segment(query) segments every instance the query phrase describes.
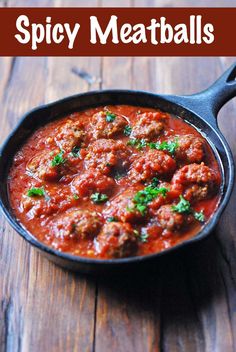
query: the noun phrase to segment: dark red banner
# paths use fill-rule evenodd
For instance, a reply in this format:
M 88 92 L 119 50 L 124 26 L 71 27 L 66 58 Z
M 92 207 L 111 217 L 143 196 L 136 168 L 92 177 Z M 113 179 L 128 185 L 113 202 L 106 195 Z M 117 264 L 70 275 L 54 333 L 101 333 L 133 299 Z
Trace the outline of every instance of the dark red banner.
M 29 8 L 1 8 L 0 13 L 0 56 L 236 56 L 235 34 L 236 8 Z

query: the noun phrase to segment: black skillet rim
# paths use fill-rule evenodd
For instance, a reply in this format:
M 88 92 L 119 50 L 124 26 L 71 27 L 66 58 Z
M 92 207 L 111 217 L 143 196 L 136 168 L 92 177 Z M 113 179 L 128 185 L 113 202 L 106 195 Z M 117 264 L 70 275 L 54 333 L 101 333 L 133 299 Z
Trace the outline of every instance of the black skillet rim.
M 220 203 L 214 213 L 200 232 L 198 232 L 195 236 L 180 243 L 172 247 L 159 252 L 148 255 L 114 259 L 97 259 L 77 256 L 56 250 L 39 241 L 28 231 L 24 227 L 7 208 L 3 202 L 1 194 L 0 197 L 0 207 L 13 229 L 30 244 L 39 250 L 53 256 L 76 263 L 90 264 L 98 266 L 110 265 L 114 266 L 122 264 L 137 263 L 145 262 L 161 256 L 166 255 L 199 241 L 206 237 L 214 229 L 228 202 L 233 188 L 234 180 L 234 164 L 232 154 L 227 142 L 218 128 L 212 125 L 195 112 L 179 103 L 168 100 L 168 96 L 156 94 L 140 90 L 131 90 L 111 89 L 109 90 L 102 90 L 94 91 L 73 95 L 54 102 L 37 107 L 24 114 L 16 126 L 9 135 L 3 144 L 0 150 L 0 157 L 1 159 L 7 145 L 29 115 L 41 110 L 46 110 L 52 108 L 59 103 L 62 104 L 81 97 L 104 94 L 131 94 L 135 95 L 140 94 L 150 96 L 154 98 L 158 98 L 168 103 L 173 104 L 195 115 L 208 125 L 210 129 L 214 130 L 223 146 L 226 154 L 229 166 L 228 187 L 222 191 Z M 210 145 L 212 148 L 212 143 L 205 137 Z M 56 120 L 59 116 L 55 116 L 52 120 Z M 218 162 L 222 160 L 218 157 Z M 178 96 L 176 96 L 176 100 L 178 100 Z M 223 179 L 226 176 L 222 175 Z M 8 166 L 10 163 L 8 160 Z

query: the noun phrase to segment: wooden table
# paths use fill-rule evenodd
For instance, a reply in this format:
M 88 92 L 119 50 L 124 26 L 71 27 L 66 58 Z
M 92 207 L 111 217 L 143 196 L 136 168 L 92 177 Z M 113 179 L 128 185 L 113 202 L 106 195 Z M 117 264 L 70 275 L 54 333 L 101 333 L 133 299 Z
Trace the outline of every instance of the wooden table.
M 216 230 L 210 238 L 189 249 L 159 263 L 154 274 L 138 275 L 132 278 L 108 278 L 96 279 L 65 271 L 51 263 L 25 242 L 13 231 L 1 215 L 0 224 L 0 350 L 11 352 L 92 351 L 101 352 L 192 351 L 218 351 L 229 352 L 236 351 L 236 217 L 235 213 L 236 191 L 234 191 L 229 204 Z M 0 58 L 0 93 L 1 105 L 0 140 L 2 141 L 16 124 L 22 114 L 33 107 L 71 94 L 102 88 L 127 88 L 147 90 L 155 92 L 180 94 L 191 93 L 204 89 L 216 79 L 236 58 L 212 58 L 75 58 L 16 58 Z M 121 1 L 100 1 L 92 0 L 82 1 L 68 0 L 64 1 L 54 0 L 7 0 L 1 2 L 1 6 L 63 6 L 100 6 L 105 5 L 114 6 L 118 4 L 122 6 L 172 6 L 176 1 Z M 219 124 L 236 157 L 236 100 L 227 104 L 222 110 L 219 116 Z M 214 5 L 235 6 L 235 1 L 230 0 L 226 1 L 214 1 Z M 179 6 L 196 6 L 195 0 L 178 1 Z M 211 1 L 197 1 L 198 6 L 211 5 Z M 73 73 L 73 68 L 80 72 L 80 76 Z

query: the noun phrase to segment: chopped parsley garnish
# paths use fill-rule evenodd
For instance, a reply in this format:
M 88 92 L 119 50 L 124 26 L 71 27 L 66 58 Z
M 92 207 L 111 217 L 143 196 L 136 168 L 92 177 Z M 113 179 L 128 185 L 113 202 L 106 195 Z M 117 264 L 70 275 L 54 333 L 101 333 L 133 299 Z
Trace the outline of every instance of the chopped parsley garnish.
M 124 133 L 126 136 L 130 136 L 130 135 L 132 131 L 132 127 L 130 125 L 126 125 L 124 128 Z
M 75 148 L 74 146 L 71 152 L 72 155 L 76 158 L 80 156 L 80 147 L 75 146 Z
M 116 180 L 120 180 L 123 176 L 122 174 L 118 173 L 117 172 L 114 176 L 114 177 Z
M 106 194 L 98 193 L 99 192 L 92 194 L 90 198 L 94 203 L 102 203 L 107 201 L 108 200 L 108 196 Z
M 196 220 L 200 222 L 204 222 L 205 221 L 205 217 L 203 211 L 199 212 L 195 212 L 191 207 L 190 202 L 185 199 L 184 198 L 181 194 L 180 196 L 180 200 L 178 204 L 173 206 L 172 207 L 172 211 L 180 213 L 190 214 L 194 214 L 193 215 Z
M 116 115 L 115 114 L 108 111 L 106 113 L 106 121 L 108 122 L 112 122 L 116 119 Z
M 80 197 L 76 194 L 73 194 L 73 198 L 76 200 L 80 199 L 78 198 Z
M 146 243 L 147 242 L 149 237 L 147 233 L 141 233 L 140 236 L 140 241 L 144 243 Z
M 172 209 L 174 212 L 183 213 L 190 213 L 191 211 L 191 207 L 190 202 L 185 199 L 182 195 L 179 196 L 180 200 L 178 204 L 173 206 L 172 205 Z
M 143 139 L 141 139 L 138 144 L 137 147 L 137 149 L 141 149 L 147 146 L 147 142 Z
M 174 141 L 164 141 L 161 143 L 158 142 L 154 143 L 153 142 L 149 143 L 149 147 L 152 149 L 163 150 L 163 151 L 167 151 L 171 154 L 174 154 L 178 146 L 178 144 L 177 139 Z
M 154 187 L 151 185 L 149 185 L 142 190 L 137 192 L 134 197 L 133 199 L 134 207 L 126 209 L 131 212 L 135 210 L 139 211 L 142 215 L 145 215 L 147 208 L 148 203 L 149 203 L 158 196 L 160 195 L 165 198 L 168 191 L 168 189 L 164 187 Z
M 143 232 L 140 233 L 138 230 L 134 230 L 134 234 L 141 242 L 146 243 L 148 241 L 148 237 L 149 237 L 147 233 Z
M 147 143 L 145 139 L 139 139 L 133 138 L 135 139 L 130 139 L 127 144 L 128 145 L 133 146 L 140 150 L 141 149 L 147 146 Z
M 149 144 L 150 149 L 158 149 L 156 147 L 157 143 L 151 142 Z
M 32 197 L 38 196 L 39 197 L 45 196 L 45 193 L 44 188 L 39 188 L 33 187 L 27 191 L 27 196 Z
M 158 178 L 154 177 L 151 182 L 151 186 L 153 187 L 157 187 L 159 183 L 159 182 Z
M 127 145 L 134 146 L 136 146 L 138 142 L 138 139 L 130 139 L 127 143 Z
M 64 151 L 62 150 L 61 149 L 60 153 L 57 154 L 53 159 L 51 163 L 52 167 L 58 166 L 65 163 L 66 161 L 65 157 L 64 159 L 63 157 Z
M 194 212 L 194 215 L 195 219 L 199 221 L 200 222 L 204 222 L 205 221 L 205 217 L 203 211 L 199 212 Z
M 119 180 L 127 174 L 123 171 L 121 171 L 115 170 L 113 174 L 113 177 L 117 180 Z
M 117 222 L 117 217 L 116 219 L 113 215 L 112 217 L 107 218 L 107 222 Z

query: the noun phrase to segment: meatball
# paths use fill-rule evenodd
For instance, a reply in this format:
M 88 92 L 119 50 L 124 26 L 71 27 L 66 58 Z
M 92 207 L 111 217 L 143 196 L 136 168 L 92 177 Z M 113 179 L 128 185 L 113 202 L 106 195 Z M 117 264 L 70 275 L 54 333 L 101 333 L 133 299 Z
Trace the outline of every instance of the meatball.
M 120 258 L 135 255 L 138 246 L 137 243 L 137 238 L 134 233 L 134 231 L 130 224 L 117 222 L 113 222 L 105 224 L 96 239 L 96 243 L 97 251 L 100 255 L 110 258 Z
M 207 199 L 209 195 L 213 193 L 212 185 L 207 184 L 203 185 L 194 184 L 190 186 L 185 188 L 183 194 L 184 198 L 192 203 L 202 200 Z
M 188 200 L 193 202 L 194 201 L 205 199 L 208 197 L 218 189 L 218 181 L 215 172 L 210 168 L 203 163 L 199 164 L 195 164 L 186 165 L 177 171 L 173 177 L 172 184 L 180 185 L 183 186 L 184 193 L 184 197 Z
M 136 205 L 134 204 L 133 199 L 136 193 L 145 187 L 142 186 L 144 185 L 137 184 L 137 185 L 130 187 L 126 190 L 121 193 L 117 196 L 112 199 L 108 206 L 104 211 L 103 214 L 106 218 L 113 217 L 118 220 L 122 222 L 137 222 L 143 219 L 144 215 L 133 207 Z
M 91 194 L 95 192 L 104 193 L 108 195 L 112 194 L 113 191 L 116 184 L 114 180 L 110 177 L 107 176 L 96 170 L 91 169 L 86 172 L 80 176 L 76 176 L 73 181 L 72 184 L 72 191 L 82 197 L 90 196 Z
M 173 183 L 179 183 L 183 185 L 188 185 L 194 183 L 200 184 L 209 183 L 214 183 L 216 180 L 216 176 L 214 170 L 207 166 L 202 162 L 201 164 L 196 164 L 196 163 L 184 166 L 175 173 L 172 180 Z
M 178 147 L 176 148 L 175 155 L 176 159 L 185 163 L 198 163 L 202 161 L 204 156 L 204 140 L 191 134 L 187 135 L 183 135 L 178 137 L 177 139 Z
M 95 139 L 104 138 L 110 138 L 120 133 L 121 132 L 123 132 L 124 128 L 127 124 L 126 120 L 123 116 L 109 112 L 110 111 L 101 111 L 93 115 L 91 123 L 91 134 Z
M 62 215 L 57 219 L 52 221 L 51 224 L 52 233 L 55 237 L 65 239 L 63 238 L 84 239 L 94 238 L 99 232 L 101 228 L 102 224 L 101 218 L 99 216 L 96 212 L 92 212 L 85 210 L 75 210 L 66 213 Z
M 174 159 L 163 151 L 155 150 L 149 150 L 146 154 L 142 156 L 133 162 L 132 166 L 129 172 L 129 175 L 132 180 L 139 181 L 146 181 L 151 180 L 154 176 L 163 177 L 167 177 L 171 175 L 175 171 L 176 167 L 176 163 Z
M 85 136 L 83 122 L 79 121 L 68 120 L 65 124 L 60 127 L 56 134 L 55 138 L 54 138 L 59 148 L 67 152 L 70 152 L 74 147 L 79 146 L 80 146 L 83 141 Z
M 33 219 L 34 218 L 39 217 L 43 214 L 45 214 L 50 215 L 49 206 L 48 208 L 48 203 L 46 202 L 44 197 L 29 197 L 25 195 L 23 195 L 21 200 L 20 209 L 21 211 L 25 211 L 27 212 L 27 216 L 29 219 Z
M 62 208 L 63 206 L 61 201 L 60 203 L 57 199 L 53 198 L 39 197 L 28 197 L 27 195 L 23 195 L 21 200 L 20 209 L 22 211 L 28 212 L 27 213 L 27 218 L 30 219 L 38 218 L 42 216 L 43 217 L 51 215 L 56 213 L 60 207 Z M 66 205 L 64 205 L 64 208 L 66 208 Z
M 185 214 L 181 214 L 173 211 L 171 205 L 164 205 L 159 208 L 159 209 L 156 214 L 159 225 L 164 229 L 168 231 L 175 231 L 180 229 L 184 224 L 186 219 L 186 215 Z
M 46 181 L 52 182 L 57 181 L 63 177 L 70 174 L 70 175 L 77 172 L 77 165 L 82 161 L 78 158 L 71 158 L 69 153 L 68 155 L 62 151 L 58 149 L 54 149 L 51 153 L 50 151 L 39 153 L 28 162 L 26 168 L 28 173 L 33 175 L 41 180 Z
M 164 128 L 164 124 L 168 117 L 168 115 L 164 113 L 158 112 L 146 112 L 144 113 L 139 115 L 139 121 L 133 126 L 131 134 L 131 138 L 135 138 L 142 139 L 151 140 L 156 137 L 160 135 Z
M 52 152 L 43 152 L 38 154 L 34 157 L 28 162 L 26 167 L 27 171 L 40 179 L 47 181 L 55 181 L 59 179 L 62 174 L 64 174 L 65 168 L 65 160 L 61 153 L 61 164 L 59 165 L 54 165 L 53 167 L 53 156 L 57 156 L 60 152 L 59 150 L 55 150 Z
M 81 156 L 84 157 L 84 163 L 87 169 L 91 169 L 91 168 L 100 170 L 103 174 L 107 174 L 111 172 L 114 168 L 118 171 L 122 172 L 129 167 L 129 162 L 130 152 L 124 143 L 120 141 L 116 141 L 112 139 L 99 139 L 93 143 L 85 150 L 81 150 Z

